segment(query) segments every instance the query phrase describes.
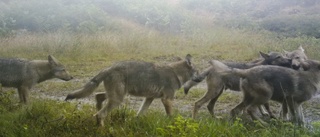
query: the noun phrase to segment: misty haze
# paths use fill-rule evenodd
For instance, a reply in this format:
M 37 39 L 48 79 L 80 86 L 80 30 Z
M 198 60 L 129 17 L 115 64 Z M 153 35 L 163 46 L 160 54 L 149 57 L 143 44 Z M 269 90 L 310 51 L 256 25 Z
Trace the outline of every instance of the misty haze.
M 298 71 L 309 71 L 303 66 L 305 60 L 320 60 L 320 1 L 316 0 L 49 0 L 1 0 L 0 5 L 0 77 L 17 70 L 22 70 L 16 73 L 22 75 L 0 79 L 0 136 L 135 136 L 188 136 L 192 137 L 217 136 L 320 136 L 320 96 L 318 92 L 310 100 L 303 102 L 297 113 L 301 109 L 305 123 L 302 127 L 296 124 L 289 110 L 288 121 L 281 118 L 283 102 L 269 101 L 271 112 L 277 119 L 273 119 L 267 114 L 256 113 L 269 124 L 266 126 L 252 119 L 248 113 L 244 112 L 238 118 L 232 119 L 230 112 L 242 101 L 243 97 L 238 80 L 234 85 L 232 80 L 215 85 L 210 83 L 216 82 L 217 76 L 212 73 L 205 73 L 211 66 L 209 60 L 218 60 L 223 62 L 242 63 L 242 66 L 269 65 L 275 65 L 281 56 L 290 61 L 288 69 L 298 60 L 298 65 L 293 67 Z M 168 99 L 167 93 L 161 93 L 162 97 L 154 99 L 148 110 L 143 115 L 136 117 L 144 101 L 144 97 L 126 96 L 121 105 L 115 107 L 104 119 L 104 128 L 97 125 L 97 118 L 92 116 L 97 113 L 95 93 L 106 92 L 103 84 L 96 83 L 97 89 L 87 97 L 64 102 L 67 95 L 95 82 L 94 77 L 101 72 L 106 72 L 109 67 L 119 65 L 124 61 L 141 61 L 155 64 L 153 68 L 167 68 L 156 70 L 161 72 L 157 77 L 160 83 L 169 83 L 180 88 L 173 93 L 174 99 Z M 160 79 L 169 74 L 168 69 L 175 68 L 169 65 L 186 59 L 198 70 L 199 76 L 191 77 L 188 82 L 182 81 L 182 76 L 175 76 L 174 80 Z M 47 63 L 50 56 L 57 58 L 63 67 L 46 70 L 49 66 L 26 66 L 7 69 L 4 65 L 39 60 Z M 68 81 L 58 80 L 58 74 L 52 79 L 46 81 L 33 79 L 33 75 L 39 75 L 47 71 L 47 76 L 55 72 L 68 70 Z M 8 80 L 19 77 L 20 88 L 6 87 Z M 152 86 L 148 85 L 152 80 L 140 80 L 146 85 L 160 91 L 163 87 Z M 297 57 L 287 55 L 296 50 L 303 52 Z M 103 106 L 107 104 L 109 97 L 102 93 L 103 102 Z M 185 92 L 186 83 L 191 84 L 187 96 Z M 118 103 L 123 101 L 115 96 L 110 99 Z M 270 63 L 260 62 L 266 58 L 274 61 Z M 28 97 L 29 103 L 18 102 Z M 168 109 L 172 109 L 172 116 L 167 116 Z M 309 81 L 317 91 L 319 86 Z M 219 86 L 223 88 L 215 93 Z M 124 71 L 119 68 L 116 72 Z M 180 81 L 172 84 L 171 81 Z M 280 56 L 275 56 L 274 51 Z M 151 75 L 141 73 L 145 76 Z

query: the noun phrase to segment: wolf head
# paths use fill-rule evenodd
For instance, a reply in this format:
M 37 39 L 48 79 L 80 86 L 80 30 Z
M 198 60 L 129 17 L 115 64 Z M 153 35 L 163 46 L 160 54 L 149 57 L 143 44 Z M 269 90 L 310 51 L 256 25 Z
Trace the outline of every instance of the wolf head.
M 194 66 L 192 62 L 192 56 L 189 54 L 187 54 L 184 60 L 180 59 L 180 61 L 176 62 L 175 62 L 169 65 L 174 69 L 175 72 L 178 76 L 181 83 L 182 84 L 183 84 L 187 81 L 191 79 L 196 78 L 198 74 L 198 71 Z
M 292 59 L 292 63 L 291 66 L 292 68 L 297 70 L 301 67 L 301 63 L 307 60 L 308 59 L 304 52 L 304 50 L 301 45 L 297 50 L 291 51 L 293 52 L 283 51 L 285 52 L 285 56 L 291 59 Z
M 278 66 L 289 67 L 291 66 L 292 62 L 291 58 L 286 57 L 281 54 L 282 53 L 276 52 L 271 52 L 268 54 L 266 54 L 262 52 L 260 52 L 260 55 L 264 58 L 264 62 L 265 61 L 267 65 L 274 65 Z
M 54 57 L 50 55 L 48 57 L 48 61 L 50 65 L 51 69 L 52 72 L 55 78 L 58 78 L 62 80 L 68 81 L 74 78 L 68 73 L 63 65 Z

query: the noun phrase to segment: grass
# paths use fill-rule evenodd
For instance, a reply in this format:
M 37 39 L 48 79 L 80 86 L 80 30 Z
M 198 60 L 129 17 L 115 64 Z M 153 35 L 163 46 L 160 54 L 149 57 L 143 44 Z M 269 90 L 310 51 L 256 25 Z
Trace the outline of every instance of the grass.
M 157 110 L 151 110 L 145 115 L 141 117 L 135 117 L 135 112 L 129 109 L 125 105 L 113 111 L 106 119 L 107 125 L 104 127 L 98 127 L 92 115 L 95 111 L 91 105 L 84 104 L 80 105 L 75 103 L 59 102 L 50 100 L 36 99 L 33 103 L 27 106 L 15 106 L 15 110 L 10 110 L 10 107 L 14 104 L 9 104 L 5 106 L 8 110 L 0 115 L 1 120 L 0 123 L 0 136 L 63 136 L 61 137 L 68 136 L 189 136 L 193 137 L 200 136 L 280 136 L 312 136 L 314 133 L 306 129 L 296 127 L 290 123 L 286 123 L 278 121 L 271 121 L 270 127 L 263 127 L 258 123 L 246 122 L 239 119 L 232 122 L 226 118 L 220 119 L 214 119 L 210 117 L 204 117 L 198 120 L 194 120 L 188 117 L 176 114 L 172 117 L 167 117 Z M 319 134 L 319 130 L 315 128 L 315 134 Z M 319 123 L 314 123 L 315 127 L 319 127 Z M 8 96 L 7 99 L 12 97 Z
M 1 57 L 17 57 L 31 59 L 46 59 L 49 54 L 53 55 L 64 64 L 75 79 L 68 82 L 62 82 L 58 80 L 52 80 L 36 85 L 30 96 L 34 99 L 31 104 L 27 106 L 17 104 L 17 93 L 11 89 L 7 89 L 0 93 L 0 136 L 316 136 L 320 134 L 319 128 L 319 122 L 312 123 L 314 126 L 314 130 L 296 127 L 292 124 L 278 121 L 271 121 L 270 127 L 263 127 L 257 123 L 244 121 L 239 119 L 234 122 L 230 121 L 227 114 L 222 114 L 222 119 L 214 119 L 206 112 L 200 111 L 196 120 L 190 119 L 191 112 L 181 112 L 179 104 L 175 107 L 177 113 L 172 117 L 166 117 L 162 109 L 151 108 L 145 116 L 135 117 L 135 112 L 126 105 L 115 110 L 106 119 L 106 127 L 100 128 L 96 126 L 95 120 L 92 116 L 96 111 L 92 104 L 79 104 L 75 102 L 65 102 L 47 99 L 35 98 L 38 93 L 55 96 L 62 96 L 80 87 L 101 70 L 115 62 L 122 60 L 141 60 L 159 63 L 168 63 L 189 53 L 194 57 L 193 63 L 201 70 L 209 66 L 207 61 L 211 59 L 242 61 L 249 61 L 258 57 L 258 51 L 268 52 L 273 51 L 291 50 L 296 49 L 299 45 L 303 45 L 308 56 L 313 59 L 319 59 L 318 50 L 319 40 L 305 37 L 291 38 L 280 38 L 268 32 L 255 32 L 240 30 L 230 30 L 218 27 L 209 29 L 205 32 L 198 32 L 192 35 L 181 35 L 163 34 L 152 31 L 135 32 L 131 31 L 125 34 L 120 34 L 109 32 L 94 34 L 76 34 L 61 32 L 46 34 L 30 34 L 14 37 L 0 38 L 0 51 Z M 191 105 L 205 93 L 205 89 L 192 89 L 186 97 L 181 90 L 177 91 L 176 100 Z M 224 104 L 240 99 L 229 93 L 224 93 L 219 101 Z M 221 107 L 216 109 L 220 111 Z

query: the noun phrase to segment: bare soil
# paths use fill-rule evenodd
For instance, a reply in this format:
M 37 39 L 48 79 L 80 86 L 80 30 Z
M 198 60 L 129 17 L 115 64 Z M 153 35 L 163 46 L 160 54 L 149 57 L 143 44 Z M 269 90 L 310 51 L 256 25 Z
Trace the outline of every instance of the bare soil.
M 184 95 L 182 90 L 176 91 L 176 98 L 174 102 L 174 107 L 175 113 L 180 113 L 188 117 L 191 117 L 193 107 L 195 102 L 199 99 L 205 94 L 206 90 L 206 84 L 207 83 L 203 82 L 193 88 L 189 91 L 193 93 L 196 88 L 196 91 L 202 93 L 196 94 L 200 96 L 196 96 Z M 226 90 L 221 96 L 217 102 L 215 106 L 215 115 L 218 117 L 224 117 L 229 116 L 230 110 L 236 106 L 241 101 L 242 97 L 242 93 L 234 91 Z M 306 122 L 309 123 L 317 121 L 320 121 L 320 94 L 314 97 L 310 100 L 304 103 L 303 104 L 303 110 Z M 73 91 L 66 91 L 54 92 L 44 91 L 40 88 L 35 88 L 33 92 L 32 90 L 31 96 L 33 97 L 49 99 L 60 101 L 64 101 L 66 95 Z M 140 97 L 128 96 L 123 104 L 128 108 L 133 110 L 138 111 L 139 108 L 144 98 Z M 70 102 L 75 102 L 81 104 L 85 103 L 86 104 L 90 104 L 94 107 L 95 102 L 94 97 L 94 93 L 88 97 L 83 99 L 73 100 Z M 151 105 L 149 109 L 152 110 L 161 110 L 165 115 L 165 111 L 160 99 L 155 99 Z M 279 115 L 281 107 L 279 103 L 271 101 L 271 108 L 274 114 Z M 198 118 L 210 116 L 209 111 L 208 113 L 206 105 L 202 106 L 198 114 Z M 102 83 L 96 92 L 100 92 L 104 90 L 103 89 Z M 75 82 L 84 81 L 80 83 L 88 82 L 88 78 L 84 80 L 75 80 Z M 59 80 L 52 80 L 46 84 L 53 82 L 62 82 Z

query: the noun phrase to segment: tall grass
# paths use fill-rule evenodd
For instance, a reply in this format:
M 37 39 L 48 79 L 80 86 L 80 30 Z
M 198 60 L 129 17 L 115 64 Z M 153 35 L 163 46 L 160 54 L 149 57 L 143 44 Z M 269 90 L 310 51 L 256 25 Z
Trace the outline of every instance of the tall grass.
M 71 70 L 78 71 L 81 66 L 81 72 L 75 73 L 82 73 L 96 71 L 117 61 L 130 59 L 152 61 L 156 62 L 169 61 L 175 56 L 183 57 L 189 53 L 195 57 L 194 61 L 202 66 L 207 64 L 207 60 L 214 59 L 241 61 L 253 60 L 258 57 L 258 51 L 268 52 L 269 51 L 276 51 L 291 50 L 297 48 L 300 44 L 306 48 L 308 56 L 315 59 L 319 58 L 317 52 L 320 40 L 306 37 L 292 38 L 280 38 L 268 32 L 256 32 L 234 29 L 232 30 L 219 27 L 211 28 L 204 32 L 198 30 L 192 34 L 184 35 L 165 34 L 152 31 L 128 31 L 128 33 L 122 34 L 109 32 L 93 34 L 76 34 L 63 32 L 59 32 L 47 34 L 28 34 L 20 36 L 0 38 L 0 53 L 2 57 L 18 57 L 32 59 L 46 59 L 47 55 L 51 54 L 55 56 L 60 60 L 66 63 Z
M 128 33 L 122 34 L 111 32 L 92 34 L 76 34 L 64 32 L 47 33 L 39 34 L 26 34 L 13 37 L 0 38 L 0 53 L 1 57 L 17 57 L 31 59 L 46 59 L 48 54 L 53 55 L 64 64 L 70 72 L 77 79 L 86 79 L 92 76 L 105 67 L 109 66 L 113 63 L 122 60 L 140 60 L 149 61 L 157 63 L 167 63 L 173 61 L 177 57 L 183 57 L 189 53 L 194 57 L 194 63 L 200 70 L 208 66 L 207 61 L 211 59 L 242 61 L 252 60 L 258 57 L 258 51 L 268 52 L 273 51 L 291 50 L 296 49 L 299 45 L 303 45 L 309 57 L 315 59 L 320 59 L 317 51 L 319 50 L 319 40 L 307 37 L 289 38 L 278 37 L 270 33 L 261 31 L 257 32 L 234 29 L 230 30 L 225 28 L 217 27 L 213 27 L 204 32 L 196 30 L 193 34 L 183 35 L 165 34 L 150 30 L 128 31 Z M 258 124 L 242 122 L 243 121 L 230 122 L 227 117 L 222 119 L 214 119 L 209 116 L 203 116 L 201 119 L 193 120 L 189 118 L 189 114 L 184 113 L 170 117 L 166 117 L 163 113 L 158 110 L 150 110 L 145 116 L 136 118 L 134 112 L 124 107 L 114 110 L 106 120 L 107 126 L 103 128 L 97 127 L 92 116 L 95 112 L 94 106 L 88 105 L 81 105 L 70 103 L 50 100 L 34 99 L 33 103 L 27 106 L 16 105 L 12 99 L 14 92 L 4 92 L 0 97 L 0 111 L 2 112 L 0 116 L 0 136 L 187 136 L 288 136 L 319 135 L 319 130 L 310 131 L 303 128 L 297 128 L 291 124 L 279 122 L 272 123 L 270 127 L 262 127 Z M 53 91 L 70 91 L 75 89 L 83 84 L 75 82 L 65 84 L 55 83 L 49 84 L 48 82 L 37 88 Z M 200 93 L 194 93 L 191 98 L 200 98 Z M 203 89 L 199 92 L 203 93 Z M 317 128 L 318 123 L 315 124 Z
M 188 117 L 177 114 L 171 117 L 167 117 L 157 110 L 149 110 L 146 115 L 139 117 L 135 117 L 135 113 L 124 105 L 113 111 L 111 113 L 106 119 L 106 127 L 97 127 L 95 119 L 92 115 L 95 111 L 91 105 L 52 101 L 53 100 L 35 100 L 33 103 L 27 106 L 18 106 L 18 108 L 14 110 L 8 110 L 0 115 L 0 136 L 46 136 L 50 137 L 57 136 L 65 137 L 70 136 L 150 136 L 188 136 L 192 137 L 213 136 L 243 136 L 241 137 L 253 136 L 310 136 L 319 134 L 319 130 L 312 131 L 296 127 L 292 124 L 278 121 L 271 121 L 270 127 L 264 127 L 258 123 L 248 123 L 238 119 L 233 122 L 227 119 L 229 118 L 218 119 L 214 119 L 210 117 L 204 117 L 198 120 L 194 120 Z M 14 104 L 8 104 L 7 108 Z M 319 123 L 315 123 L 315 127 L 317 127 Z

